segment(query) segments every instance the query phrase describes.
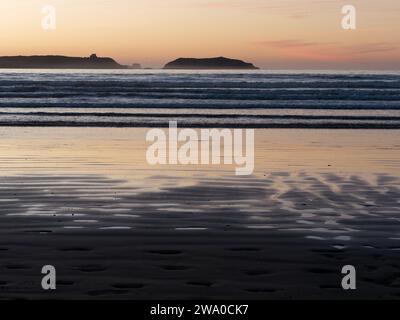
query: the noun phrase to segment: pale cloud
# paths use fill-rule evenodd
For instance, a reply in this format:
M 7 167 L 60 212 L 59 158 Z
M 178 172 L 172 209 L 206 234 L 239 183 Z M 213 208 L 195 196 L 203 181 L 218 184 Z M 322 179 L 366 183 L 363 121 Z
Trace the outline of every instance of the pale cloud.
M 184 6 L 195 8 L 234 9 L 236 9 L 263 13 L 270 12 L 270 13 L 277 12 L 284 13 L 289 16 L 296 18 L 304 17 L 308 14 L 305 12 L 314 9 L 321 9 L 321 7 L 332 7 L 332 4 L 338 4 L 338 0 L 301 0 L 303 1 L 295 0 L 221 0 L 217 1 L 186 1 Z
M 354 54 L 361 54 L 359 55 L 365 54 L 369 54 L 382 52 L 386 52 L 398 50 L 399 47 L 392 44 L 393 43 L 387 43 L 382 42 L 378 43 L 372 43 L 355 46 L 349 48 L 349 52 L 353 53 Z
M 307 48 L 308 47 L 322 49 L 328 49 L 330 50 L 334 48 L 341 50 L 349 54 L 367 54 L 379 52 L 384 52 L 398 50 L 399 46 L 392 43 L 386 42 L 380 42 L 368 43 L 357 45 L 349 46 L 341 45 L 340 43 L 326 42 L 317 42 L 307 41 L 299 39 L 286 39 L 284 40 L 280 40 L 262 41 L 254 42 L 253 44 L 260 46 L 272 48 L 283 49 Z
M 319 43 L 306 41 L 293 39 L 289 39 L 287 40 L 263 41 L 257 42 L 255 43 L 256 45 L 272 47 L 279 48 L 288 48 L 305 47 L 321 45 Z

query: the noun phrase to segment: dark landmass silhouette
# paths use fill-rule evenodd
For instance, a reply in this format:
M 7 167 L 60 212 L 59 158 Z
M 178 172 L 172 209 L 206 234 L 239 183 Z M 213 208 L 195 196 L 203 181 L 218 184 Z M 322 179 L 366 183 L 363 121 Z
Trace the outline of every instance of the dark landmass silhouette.
M 137 63 L 133 63 L 130 67 L 132 69 L 142 69 L 142 68 L 141 64 Z
M 216 58 L 204 58 L 200 59 L 192 58 L 180 58 L 171 62 L 167 63 L 164 67 L 164 69 L 241 69 L 248 70 L 248 69 L 252 70 L 259 69 L 250 63 L 247 63 L 241 60 L 231 59 L 224 57 L 218 57 Z
M 40 68 L 47 69 L 128 69 L 128 66 L 121 65 L 111 58 L 107 57 L 99 57 L 95 54 L 93 54 L 89 57 L 72 57 L 53 55 L 37 56 L 8 56 L 0 57 L 0 68 L 13 68 L 17 69 L 21 68 L 28 69 L 36 69 Z

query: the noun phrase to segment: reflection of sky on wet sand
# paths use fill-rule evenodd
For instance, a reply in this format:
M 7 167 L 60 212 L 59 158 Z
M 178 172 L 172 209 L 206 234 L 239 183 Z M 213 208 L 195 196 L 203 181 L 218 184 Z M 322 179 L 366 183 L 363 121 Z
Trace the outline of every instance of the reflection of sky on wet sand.
M 1 180 L 2 194 L 6 197 L 2 203 L 2 226 L 8 225 L 23 232 L 57 233 L 61 230 L 112 230 L 116 232 L 127 230 L 162 230 L 180 232 L 239 232 L 249 230 L 262 234 L 266 232 L 291 232 L 301 237 L 318 241 L 327 241 L 333 248 L 345 248 L 349 242 L 372 247 L 383 242 L 397 249 L 400 223 L 399 212 L 399 179 L 386 175 L 376 175 L 374 184 L 355 176 L 343 176 L 323 173 L 312 175 L 275 177 L 276 183 L 270 183 L 271 176 L 267 175 L 267 179 L 247 178 L 237 178 L 236 183 L 228 184 L 224 181 L 205 179 L 198 179 L 196 184 L 189 186 L 162 187 L 157 190 L 151 189 L 139 193 L 132 187 L 132 194 L 121 180 L 113 180 L 94 175 L 77 177 L 67 176 L 30 175 L 5 177 Z M 90 186 L 97 181 L 97 187 L 85 195 L 81 194 L 80 188 L 88 181 Z M 68 181 L 68 188 L 55 184 L 55 180 Z M 336 189 L 331 188 L 328 182 L 333 180 L 336 185 Z
M 164 183 L 175 185 L 184 181 L 188 183 L 187 177 L 195 181 L 198 177 L 212 176 L 224 176 L 225 180 L 233 176 L 236 165 L 222 165 L 206 166 L 202 165 L 156 166 L 149 166 L 146 161 L 146 149 L 150 144 L 145 141 L 146 129 L 124 128 L 4 128 L 0 129 L 0 175 L 40 173 L 99 174 L 138 183 L 139 188 L 161 177 Z M 255 176 L 272 173 L 276 176 L 283 176 L 289 173 L 314 172 L 340 172 L 367 175 L 373 173 L 397 174 L 400 170 L 400 138 L 397 130 L 307 130 L 257 129 L 255 136 Z M 170 176 L 166 181 L 165 176 Z

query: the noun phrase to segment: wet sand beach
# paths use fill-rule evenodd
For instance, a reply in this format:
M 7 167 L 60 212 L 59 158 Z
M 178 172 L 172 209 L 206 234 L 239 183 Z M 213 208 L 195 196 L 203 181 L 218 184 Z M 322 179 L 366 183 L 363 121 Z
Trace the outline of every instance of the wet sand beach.
M 397 130 L 309 130 L 256 129 L 254 175 L 247 177 L 234 176 L 234 166 L 149 166 L 146 161 L 146 128 L 46 128 L 0 127 L 0 299 L 42 299 L 46 298 L 109 299 L 389 299 L 400 298 L 400 138 Z M 49 292 L 40 288 L 42 265 L 54 265 L 57 270 L 57 290 Z M 341 267 L 350 264 L 357 268 L 357 291 L 344 291 L 341 287 Z

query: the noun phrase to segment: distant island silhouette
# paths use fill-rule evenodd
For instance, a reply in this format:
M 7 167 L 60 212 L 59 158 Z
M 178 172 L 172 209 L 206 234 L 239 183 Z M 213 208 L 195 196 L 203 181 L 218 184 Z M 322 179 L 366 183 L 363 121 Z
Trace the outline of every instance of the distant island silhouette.
M 117 63 L 114 59 L 107 57 L 99 57 L 95 54 L 93 54 L 89 57 L 71 57 L 55 55 L 33 56 L 8 56 L 0 57 L 0 68 L 13 68 L 17 69 L 21 68 L 28 69 L 36 69 L 40 68 L 47 69 L 128 69 L 129 67 Z
M 135 63 L 130 66 L 120 64 L 110 57 L 98 57 L 95 53 L 87 57 L 71 57 L 59 55 L 44 55 L 22 56 L 0 56 L 0 69 L 8 68 L 11 69 L 143 69 L 139 63 Z M 231 69 L 254 70 L 259 69 L 252 64 L 240 60 L 223 57 L 218 57 L 214 58 L 179 58 L 166 64 L 163 69 L 218 69 L 216 70 Z
M 193 58 L 180 58 L 168 63 L 164 67 L 164 69 L 220 69 L 218 70 L 225 69 L 248 69 L 252 70 L 259 69 L 250 63 L 247 63 L 241 60 L 232 59 L 224 57 L 217 57 L 215 58 L 203 58 L 199 59 Z

